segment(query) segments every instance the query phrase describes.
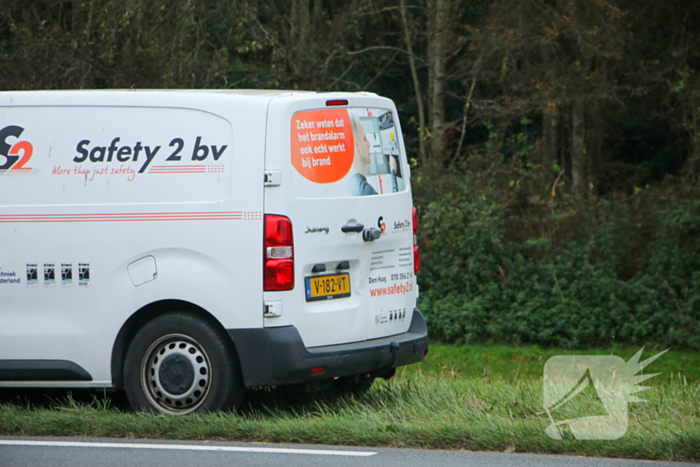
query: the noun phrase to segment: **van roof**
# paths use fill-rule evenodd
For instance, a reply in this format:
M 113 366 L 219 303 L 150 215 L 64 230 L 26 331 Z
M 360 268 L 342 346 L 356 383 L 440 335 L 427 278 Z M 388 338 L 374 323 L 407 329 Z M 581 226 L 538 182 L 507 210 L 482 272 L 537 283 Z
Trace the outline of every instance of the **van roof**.
M 122 102 L 133 101 L 138 94 L 140 102 L 148 94 L 158 101 L 179 96 L 187 100 L 186 96 L 196 94 L 213 96 L 218 95 L 226 95 L 232 98 L 251 99 L 266 101 L 279 97 L 297 97 L 319 95 L 344 97 L 342 96 L 356 95 L 376 98 L 377 94 L 369 92 L 332 92 L 285 90 L 241 89 L 114 89 L 104 90 L 94 89 L 92 90 L 52 90 L 22 91 L 0 91 L 0 106 L 31 105 L 45 105 L 49 102 L 61 105 L 90 105 L 96 102 L 117 101 Z M 104 100 L 100 99 L 98 95 L 102 96 Z
M 294 90 L 251 89 L 87 89 L 81 90 L 63 89 L 61 90 L 36 90 L 28 91 L 10 90 L 0 91 L 1 94 L 16 93 L 26 94 L 33 93 L 66 93 L 70 92 L 85 93 L 153 93 L 171 93 L 175 94 L 180 93 L 213 93 L 239 95 L 256 96 L 265 95 L 269 96 L 292 95 L 325 94 L 357 94 L 369 96 L 375 96 L 378 94 L 366 91 L 356 92 L 334 91 L 316 91 Z

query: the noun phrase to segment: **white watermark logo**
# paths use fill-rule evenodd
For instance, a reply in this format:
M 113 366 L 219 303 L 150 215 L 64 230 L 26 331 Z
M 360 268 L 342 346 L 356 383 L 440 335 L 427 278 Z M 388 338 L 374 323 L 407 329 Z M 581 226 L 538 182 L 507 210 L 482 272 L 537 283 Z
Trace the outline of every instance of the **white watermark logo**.
M 670 349 L 667 349 L 641 362 L 642 348 L 627 362 L 616 356 L 579 355 L 557 356 L 549 358 L 544 367 L 544 409 L 551 423 L 544 431 L 553 439 L 563 439 L 567 428 L 577 440 L 613 440 L 622 437 L 628 429 L 628 402 L 646 402 L 633 395 L 650 388 L 638 384 L 659 374 L 636 375 L 643 369 Z

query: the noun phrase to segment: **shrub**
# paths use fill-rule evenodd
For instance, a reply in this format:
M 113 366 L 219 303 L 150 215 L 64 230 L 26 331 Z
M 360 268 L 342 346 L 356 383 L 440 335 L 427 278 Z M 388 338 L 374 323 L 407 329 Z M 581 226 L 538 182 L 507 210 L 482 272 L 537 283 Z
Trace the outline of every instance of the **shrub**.
M 422 253 L 419 307 L 424 311 L 432 336 L 449 342 L 513 342 L 577 348 L 593 345 L 655 343 L 700 350 L 700 196 L 695 189 L 666 187 L 638 190 L 631 194 L 589 199 L 577 206 L 563 193 L 551 194 L 551 180 L 555 179 L 558 168 L 473 156 L 468 165 L 455 172 L 436 167 L 422 167 L 415 191 L 420 217 L 419 241 Z

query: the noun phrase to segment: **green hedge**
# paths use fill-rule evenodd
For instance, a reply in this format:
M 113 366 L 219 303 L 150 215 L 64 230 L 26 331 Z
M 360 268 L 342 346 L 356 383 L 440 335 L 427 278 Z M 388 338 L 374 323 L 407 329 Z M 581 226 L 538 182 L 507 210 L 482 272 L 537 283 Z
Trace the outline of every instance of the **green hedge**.
M 550 186 L 559 168 L 475 158 L 458 173 L 425 167 L 418 172 L 415 194 L 420 217 L 419 226 L 422 265 L 419 280 L 420 290 L 419 307 L 424 311 L 432 337 L 456 343 L 485 342 L 529 343 L 573 348 L 613 344 L 659 344 L 700 350 L 700 198 L 696 189 L 646 188 L 630 194 L 591 199 L 577 205 L 559 188 L 553 197 Z

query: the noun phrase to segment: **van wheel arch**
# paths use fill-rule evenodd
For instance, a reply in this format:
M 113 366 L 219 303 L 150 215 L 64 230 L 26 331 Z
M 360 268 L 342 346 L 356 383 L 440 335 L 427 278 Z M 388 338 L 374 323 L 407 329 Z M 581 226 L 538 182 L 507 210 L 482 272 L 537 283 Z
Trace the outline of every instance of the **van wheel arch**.
M 204 309 L 192 303 L 180 300 L 161 300 L 147 305 L 133 313 L 123 325 L 118 334 L 113 347 L 111 362 L 111 371 L 113 388 L 124 388 L 124 366 L 128 348 L 136 334 L 147 323 L 160 316 L 175 310 L 188 312 L 213 325 L 225 332 L 225 329 L 217 319 Z M 234 343 L 232 342 L 231 348 L 235 358 L 240 362 Z

